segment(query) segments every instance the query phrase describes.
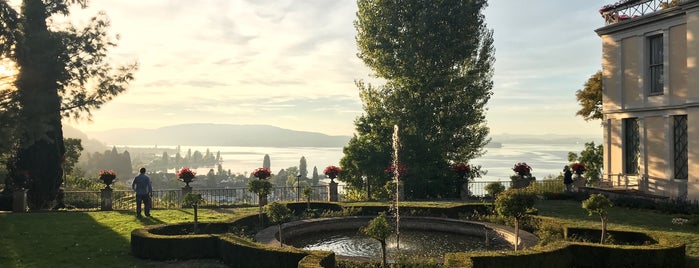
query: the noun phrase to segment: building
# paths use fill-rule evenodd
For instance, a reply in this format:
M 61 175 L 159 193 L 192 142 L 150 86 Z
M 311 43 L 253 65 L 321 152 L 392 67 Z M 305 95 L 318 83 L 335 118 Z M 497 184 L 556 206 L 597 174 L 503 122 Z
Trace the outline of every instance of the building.
M 603 44 L 602 63 L 604 146 L 604 174 L 603 183 L 617 187 L 636 187 L 643 192 L 681 199 L 699 199 L 699 0 L 623 0 L 599 10 L 607 25 L 596 30 Z

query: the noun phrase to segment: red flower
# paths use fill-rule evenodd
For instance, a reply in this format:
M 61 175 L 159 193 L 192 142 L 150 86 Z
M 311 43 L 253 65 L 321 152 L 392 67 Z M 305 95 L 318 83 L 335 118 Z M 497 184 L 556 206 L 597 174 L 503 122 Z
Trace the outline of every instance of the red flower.
M 401 176 L 406 174 L 407 173 L 407 169 L 403 164 L 399 163 L 398 163 L 398 172 Z M 394 170 L 394 165 L 392 164 L 390 165 L 383 171 L 387 174 L 393 176 Z
M 464 173 L 462 174 L 469 173 L 470 173 L 471 169 L 471 166 L 467 164 L 462 162 L 459 162 L 452 165 L 452 170 L 458 173 Z
M 252 175 L 260 179 L 265 179 L 271 176 L 271 172 L 269 169 L 262 167 L 263 168 L 258 168 L 253 171 Z
M 116 175 L 115 171 L 111 169 L 109 170 L 107 170 L 103 169 L 99 171 L 99 175 L 100 177 L 105 176 L 116 176 Z
M 196 174 L 197 173 L 188 168 L 183 168 L 177 172 L 177 176 L 180 178 L 187 179 L 191 179 L 195 177 Z
M 513 171 L 517 173 L 517 174 L 521 176 L 526 175 L 530 175 L 531 173 L 532 168 L 527 164 L 525 162 L 521 162 L 514 165 Z
M 330 165 L 332 166 L 327 166 L 324 170 L 324 174 L 331 178 L 334 178 L 338 176 L 341 172 L 341 168 L 336 166 L 334 166 Z
M 577 163 L 575 163 L 571 164 L 571 168 L 575 173 L 580 174 L 586 171 L 586 168 L 584 164 L 575 162 Z

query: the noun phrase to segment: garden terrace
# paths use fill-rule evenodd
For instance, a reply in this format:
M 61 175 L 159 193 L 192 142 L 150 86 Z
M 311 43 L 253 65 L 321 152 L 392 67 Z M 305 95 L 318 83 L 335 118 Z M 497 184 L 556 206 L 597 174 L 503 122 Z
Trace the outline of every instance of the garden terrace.
M 599 11 L 604 20 L 606 25 L 617 23 L 622 21 L 639 17 L 672 7 L 678 4 L 682 0 L 620 0 L 619 2 L 612 4 L 603 6 Z

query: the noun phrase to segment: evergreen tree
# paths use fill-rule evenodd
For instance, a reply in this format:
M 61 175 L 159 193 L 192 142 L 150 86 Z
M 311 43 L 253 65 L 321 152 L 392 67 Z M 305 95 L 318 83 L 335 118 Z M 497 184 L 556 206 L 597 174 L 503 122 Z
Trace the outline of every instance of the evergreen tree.
M 401 163 L 407 168 L 407 174 L 402 177 L 408 197 L 419 198 L 442 196 L 458 196 L 458 179 L 448 170 L 451 162 L 464 162 L 482 155 L 489 131 L 485 123 L 485 106 L 492 94 L 493 40 L 492 31 L 486 28 L 482 11 L 488 5 L 486 0 L 458 1 L 427 0 L 385 1 L 373 0 L 359 0 L 356 25 L 360 59 L 373 70 L 374 74 L 385 81 L 385 85 L 375 86 L 361 81 L 357 82 L 365 113 L 355 121 L 357 133 L 343 150 L 345 155 L 341 161 L 343 172 L 342 180 L 357 188 L 362 187 L 362 176 L 367 176 L 374 189 L 382 187 L 390 178 L 383 172 L 391 162 L 393 124 L 400 126 Z
M 263 167 L 269 169 L 271 168 L 271 163 L 270 156 L 267 154 L 266 153 L 263 159 Z
M 311 183 L 311 185 L 315 186 L 318 185 L 320 178 L 317 167 L 315 166 L 314 165 L 312 178 Z
M 82 30 L 70 24 L 59 26 L 51 19 L 55 15 L 69 16 L 70 7 L 75 4 L 86 7 L 88 1 L 46 0 L 22 0 L 21 9 L 17 10 L 7 1 L 0 1 L 0 59 L 10 59 L 19 71 L 13 85 L 16 91 L 17 107 L 20 107 L 17 114 L 18 132 L 16 138 L 19 144 L 8 166 L 13 182 L 29 189 L 29 205 L 31 209 L 47 208 L 55 198 L 62 181 L 62 162 L 66 151 L 62 131 L 62 117 L 79 118 L 85 116 L 89 117 L 92 111 L 97 109 L 123 91 L 133 78 L 132 74 L 136 68 L 135 64 L 114 68 L 107 63 L 107 51 L 116 45 L 106 33 L 109 26 L 109 21 L 104 13 L 97 14 Z
M 300 160 L 299 169 L 299 175 L 301 175 L 301 178 L 304 179 L 308 179 L 308 176 L 307 163 L 306 159 L 303 155 Z

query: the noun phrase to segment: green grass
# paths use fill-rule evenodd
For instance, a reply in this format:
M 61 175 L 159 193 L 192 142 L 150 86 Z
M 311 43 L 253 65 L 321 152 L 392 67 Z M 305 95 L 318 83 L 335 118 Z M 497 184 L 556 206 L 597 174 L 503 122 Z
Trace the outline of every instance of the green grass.
M 684 225 L 677 225 L 672 223 L 673 218 L 681 217 L 684 218 L 699 217 L 699 215 L 679 215 L 667 214 L 654 211 L 637 209 L 631 209 L 619 207 L 612 207 L 609 212 L 608 219 L 608 229 L 613 230 L 641 231 L 646 232 L 655 232 L 660 233 L 676 241 L 680 241 L 686 244 L 686 254 L 692 258 L 699 260 L 699 227 L 686 224 Z M 540 216 L 554 218 L 562 224 L 568 226 L 596 228 L 601 228 L 601 222 L 598 216 L 588 216 L 587 212 L 582 208 L 580 202 L 565 200 L 551 200 L 547 201 L 539 201 L 536 206 Z
M 148 225 L 184 222 L 191 222 L 193 217 L 191 208 L 182 210 L 156 210 L 152 212 L 153 218 L 137 219 L 132 212 L 119 211 L 99 212 L 46 212 L 19 214 L 13 213 L 0 214 L 0 267 L 222 267 L 216 261 L 158 262 L 143 260 L 133 257 L 130 251 L 130 234 L 132 230 Z M 699 230 L 697 226 L 671 224 L 674 217 L 695 218 L 699 215 L 675 215 L 659 213 L 653 211 L 613 207 L 609 214 L 609 228 L 615 230 L 628 230 L 650 232 L 658 232 L 674 240 L 687 243 L 687 254 L 695 263 L 699 263 Z M 588 215 L 579 202 L 572 201 L 542 200 L 536 204 L 540 217 L 546 217 L 566 226 L 600 228 L 600 222 L 598 217 Z M 258 207 L 219 210 L 199 209 L 199 221 L 219 221 L 245 214 L 256 214 Z M 454 202 L 400 202 L 406 206 L 448 207 L 464 203 Z M 351 203 L 346 206 L 378 204 L 378 202 L 370 203 Z
M 0 214 L 0 267 L 162 267 L 171 265 L 143 260 L 133 257 L 130 251 L 130 234 L 132 230 L 148 225 L 184 222 L 193 222 L 193 213 L 191 209 L 181 210 L 152 210 L 152 218 L 136 219 L 134 212 L 117 211 L 93 212 L 45 212 L 22 214 L 10 213 Z M 199 209 L 199 221 L 221 221 L 245 213 L 254 213 L 257 208 L 238 208 L 229 213 L 222 213 L 207 209 Z

